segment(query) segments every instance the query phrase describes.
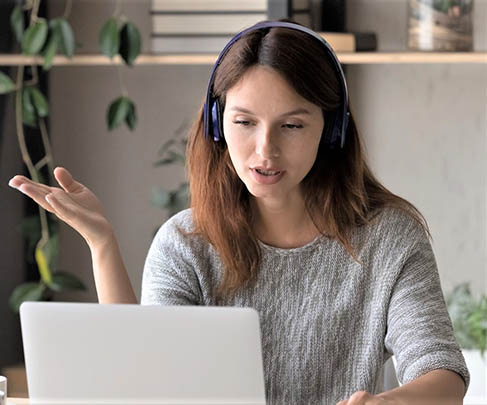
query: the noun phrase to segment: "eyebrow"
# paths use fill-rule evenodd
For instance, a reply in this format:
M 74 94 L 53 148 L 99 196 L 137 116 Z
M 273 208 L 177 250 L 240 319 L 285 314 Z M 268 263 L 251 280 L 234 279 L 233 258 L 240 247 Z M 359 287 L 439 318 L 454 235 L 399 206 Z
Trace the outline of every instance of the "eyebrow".
M 307 109 L 303 108 L 299 108 L 294 110 L 284 113 L 280 115 L 281 117 L 285 116 L 303 114 L 312 114 Z M 238 106 L 234 106 L 229 110 L 234 111 L 236 111 L 245 113 L 253 115 L 255 115 L 253 112 L 245 108 Z

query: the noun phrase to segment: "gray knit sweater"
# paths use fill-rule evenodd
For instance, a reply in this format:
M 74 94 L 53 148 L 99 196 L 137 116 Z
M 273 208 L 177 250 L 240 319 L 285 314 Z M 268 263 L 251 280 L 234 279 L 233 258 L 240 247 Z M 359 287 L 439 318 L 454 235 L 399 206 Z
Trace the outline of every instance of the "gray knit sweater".
M 399 381 L 405 384 L 434 369 L 448 369 L 459 373 L 468 388 L 470 376 L 455 338 L 442 291 L 434 253 L 425 232 L 410 216 L 397 209 L 388 208 L 376 217 L 373 223 L 357 228 L 352 237 L 352 243 L 363 266 L 354 261 L 338 241 L 321 235 L 303 247 L 287 249 L 273 247 L 260 242 L 263 257 L 256 286 L 239 291 L 235 298 L 218 303 L 210 293 L 221 278 L 222 264 L 213 246 L 197 236 L 184 236 L 181 231 L 193 230 L 191 210 L 180 212 L 162 225 L 151 244 L 144 266 L 141 305 L 219 305 L 255 308 L 260 315 L 267 404 L 335 404 L 360 390 L 376 394 L 383 391 L 383 365 L 394 353 L 397 364 L 396 372 Z

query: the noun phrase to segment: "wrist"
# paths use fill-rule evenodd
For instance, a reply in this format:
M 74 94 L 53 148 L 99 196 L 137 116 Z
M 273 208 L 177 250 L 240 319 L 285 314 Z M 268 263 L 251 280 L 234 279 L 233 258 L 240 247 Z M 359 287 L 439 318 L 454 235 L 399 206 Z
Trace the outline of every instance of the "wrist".
M 88 245 L 92 253 L 97 253 L 103 251 L 105 251 L 110 248 L 117 244 L 116 238 L 113 229 L 110 224 L 107 224 L 105 230 L 97 235 L 97 238 L 93 240 L 88 240 Z

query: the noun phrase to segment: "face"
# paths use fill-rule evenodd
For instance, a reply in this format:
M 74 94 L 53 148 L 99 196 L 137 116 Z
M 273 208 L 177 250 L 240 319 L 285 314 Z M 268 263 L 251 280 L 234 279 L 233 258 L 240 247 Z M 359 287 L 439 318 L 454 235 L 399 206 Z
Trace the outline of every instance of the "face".
M 258 199 L 283 200 L 301 195 L 300 184 L 315 162 L 324 122 L 321 108 L 301 97 L 276 70 L 263 66 L 256 66 L 249 69 L 243 76 L 240 81 L 227 92 L 223 121 L 223 130 L 232 163 L 238 175 L 252 195 Z

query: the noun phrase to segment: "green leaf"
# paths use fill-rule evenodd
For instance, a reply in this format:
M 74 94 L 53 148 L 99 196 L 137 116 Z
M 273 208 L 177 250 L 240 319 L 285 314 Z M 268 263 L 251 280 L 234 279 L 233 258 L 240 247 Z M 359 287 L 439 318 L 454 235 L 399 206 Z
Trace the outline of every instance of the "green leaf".
M 189 201 L 189 187 L 188 183 L 182 183 L 177 190 L 170 192 L 170 196 L 171 198 L 170 203 L 168 207 L 168 216 L 172 216 L 176 214 L 182 210 L 187 208 Z
M 24 87 L 22 93 L 23 98 L 22 99 L 22 104 L 25 109 L 30 112 L 35 113 L 35 109 L 32 100 L 32 88 L 30 87 Z
M 14 90 L 15 89 L 15 85 L 13 81 L 11 80 L 9 76 L 4 73 L 0 71 L 0 94 L 5 94 L 10 92 Z
M 48 262 L 47 257 L 44 251 L 45 247 L 43 248 L 36 248 L 35 251 L 35 257 L 38 268 L 39 273 L 40 273 L 42 281 L 49 286 L 52 282 L 52 273 Z
M 52 284 L 48 287 L 55 291 L 72 290 L 86 290 L 86 286 L 74 275 L 70 273 L 60 271 L 53 274 Z
M 47 101 L 42 93 L 35 87 L 34 86 L 31 90 L 32 98 L 33 103 L 38 116 L 40 117 L 44 117 L 48 115 L 49 108 L 48 105 Z
M 166 157 L 160 160 L 156 161 L 153 165 L 157 167 L 158 166 L 166 165 L 175 163 L 179 162 L 184 164 L 185 163 L 185 159 L 184 155 L 181 154 L 172 150 L 170 150 L 166 152 Z
M 167 153 L 171 159 L 172 158 L 175 162 L 183 163 L 184 165 L 185 161 L 185 156 L 182 154 L 172 150 Z
M 161 187 L 153 187 L 152 190 L 152 204 L 157 207 L 163 209 L 167 209 L 169 206 L 171 201 L 171 197 L 169 192 Z
M 19 308 L 22 303 L 26 301 L 39 301 L 43 299 L 44 293 L 46 290 L 46 286 L 42 283 L 29 282 L 20 285 L 16 287 L 10 297 L 9 302 L 10 307 L 15 313 L 19 313 Z
M 22 5 L 18 5 L 16 6 L 15 6 L 12 12 L 10 17 L 10 21 L 11 27 L 15 35 L 17 42 L 20 43 L 22 42 L 22 38 L 24 33 L 24 17 L 22 7 Z
M 55 269 L 57 266 L 57 259 L 59 255 L 59 235 L 56 231 L 56 233 L 51 233 L 48 242 L 45 247 L 46 255 L 47 260 L 51 269 Z
M 22 49 L 24 54 L 31 55 L 35 55 L 42 49 L 47 37 L 48 31 L 48 26 L 45 20 L 38 20 L 37 22 L 27 28 L 22 39 Z
M 103 26 L 99 36 L 99 45 L 102 52 L 104 54 L 110 58 L 112 58 L 118 53 L 120 44 L 119 42 L 118 27 L 118 23 L 116 18 L 112 17 L 107 20 Z
M 166 165 L 174 163 L 175 159 L 171 158 L 164 158 L 157 161 L 152 165 L 155 167 L 157 167 Z
M 37 118 L 33 103 L 32 102 L 32 93 L 30 87 L 25 87 L 22 92 L 22 122 L 26 125 L 30 127 L 37 128 Z
M 130 106 L 130 101 L 127 97 L 121 96 L 111 103 L 108 110 L 107 117 L 108 129 L 111 130 L 119 126 L 125 120 L 129 110 Z
M 451 317 L 456 338 L 460 346 L 465 349 L 480 350 L 482 355 L 487 348 L 487 297 L 483 296 L 478 303 L 472 295 L 469 287 L 469 283 L 462 283 L 454 288 L 452 292 L 447 295 L 446 300 L 449 313 Z
M 127 22 L 122 28 L 120 32 L 120 48 L 119 52 L 124 60 L 128 65 L 132 65 L 134 61 L 140 53 L 141 49 L 141 37 L 139 31 L 135 25 L 129 22 Z
M 132 131 L 135 129 L 137 122 L 136 108 L 134 103 L 130 100 L 129 108 L 125 121 L 128 126 Z
M 68 21 L 63 18 L 58 18 L 56 26 L 57 30 L 60 36 L 60 43 L 63 54 L 70 58 L 73 56 L 75 48 L 75 43 L 74 34 L 72 29 Z
M 44 58 L 43 69 L 45 71 L 49 70 L 52 65 L 52 60 L 56 54 L 60 39 L 59 38 L 59 33 L 55 30 L 51 29 L 46 45 L 42 52 Z
M 159 155 L 163 155 L 176 141 L 175 139 L 171 138 L 171 139 L 165 142 L 161 147 L 158 152 Z
M 27 239 L 28 243 L 28 250 L 26 256 L 27 262 L 31 264 L 33 263 L 33 256 L 35 248 L 37 242 L 41 236 L 41 229 L 39 217 L 35 215 L 31 215 L 22 219 L 20 224 L 17 228 L 25 239 Z

